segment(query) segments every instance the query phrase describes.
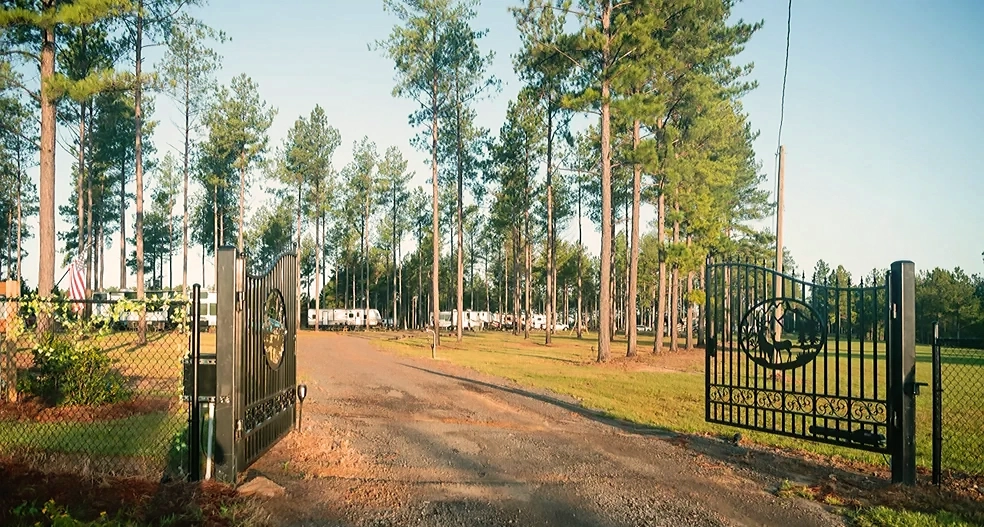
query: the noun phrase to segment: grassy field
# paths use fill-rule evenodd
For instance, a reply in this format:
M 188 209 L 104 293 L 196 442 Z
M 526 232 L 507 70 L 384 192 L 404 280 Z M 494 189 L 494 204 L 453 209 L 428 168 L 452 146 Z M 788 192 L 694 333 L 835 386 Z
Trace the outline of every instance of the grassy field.
M 596 364 L 596 336 L 587 334 L 582 341 L 566 333 L 556 336 L 552 346 L 543 346 L 543 333 L 534 333 L 528 341 L 504 332 L 468 333 L 461 344 L 445 336 L 438 351 L 439 359 L 532 386 L 575 397 L 587 407 L 602 411 L 614 417 L 658 428 L 687 433 L 733 435 L 739 429 L 706 423 L 704 419 L 704 350 L 670 353 L 655 356 L 651 353 L 652 338 L 640 337 L 640 355 L 632 360 L 617 358 L 604 365 Z M 883 455 L 764 433 L 741 430 L 744 437 L 760 444 L 789 448 L 883 465 L 888 462 Z M 932 399 L 928 388 L 917 399 L 917 444 L 918 464 L 931 466 Z M 430 357 L 430 339 L 426 335 L 391 341 L 386 333 L 371 336 L 379 348 L 410 356 Z M 984 470 L 980 457 L 982 449 L 950 448 L 944 455 L 944 467 L 962 471 Z M 979 420 L 961 420 L 962 429 L 949 428 L 949 436 L 965 444 L 984 439 L 984 431 Z M 966 399 L 968 417 L 980 407 L 969 402 L 983 398 L 982 383 L 975 386 L 949 386 L 947 396 Z M 917 350 L 917 380 L 923 383 L 931 381 L 930 348 L 920 346 Z M 617 340 L 613 345 L 613 356 L 624 357 L 625 341 Z M 984 379 L 984 364 L 978 364 L 981 374 Z M 859 384 L 860 375 L 852 379 L 852 384 Z M 867 379 L 873 377 L 869 369 Z M 879 369 L 885 366 L 881 359 Z

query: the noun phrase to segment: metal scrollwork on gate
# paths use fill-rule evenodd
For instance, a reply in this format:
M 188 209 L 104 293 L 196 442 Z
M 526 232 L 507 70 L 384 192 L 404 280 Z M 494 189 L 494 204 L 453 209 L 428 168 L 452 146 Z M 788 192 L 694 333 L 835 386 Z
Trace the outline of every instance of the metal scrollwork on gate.
M 788 370 L 798 368 L 807 364 L 814 360 L 822 350 L 827 338 L 827 326 L 820 314 L 811 306 L 797 299 L 785 298 L 773 298 L 758 303 L 748 310 L 741 319 L 739 327 L 739 348 L 756 364 L 764 368 L 775 370 Z
M 261 330 L 264 354 L 270 367 L 276 369 L 280 366 L 285 350 L 287 329 L 286 308 L 282 293 L 274 288 L 268 295 L 264 305 L 262 325 Z

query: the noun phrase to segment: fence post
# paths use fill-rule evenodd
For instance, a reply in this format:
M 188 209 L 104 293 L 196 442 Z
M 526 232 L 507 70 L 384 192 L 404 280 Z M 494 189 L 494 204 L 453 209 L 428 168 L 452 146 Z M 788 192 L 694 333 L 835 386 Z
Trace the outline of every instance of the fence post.
M 890 278 L 889 349 L 889 410 L 890 414 L 889 445 L 891 456 L 892 482 L 914 486 L 916 477 L 915 424 L 915 278 L 914 262 L 909 261 L 896 261 L 891 266 Z
M 226 483 L 235 484 L 237 475 L 236 436 L 236 427 L 238 418 L 237 391 L 240 387 L 235 374 L 238 370 L 239 353 L 236 344 L 236 304 L 238 261 L 237 249 L 230 247 L 222 247 L 217 250 L 216 275 L 217 318 L 216 323 L 216 396 L 215 419 L 215 474 L 217 479 Z
M 934 485 L 940 486 L 942 477 L 941 470 L 942 444 L 942 402 L 941 347 L 939 336 L 939 325 L 937 321 L 933 327 L 932 366 L 932 404 L 933 408 L 932 433 L 933 442 L 932 449 L 932 479 Z
M 201 478 L 201 447 L 200 443 L 201 433 L 201 415 L 199 397 L 199 371 L 201 360 L 200 337 L 198 322 L 200 318 L 200 284 L 194 284 L 191 297 L 191 322 L 189 326 L 190 330 L 191 364 L 191 398 L 189 418 L 190 422 L 189 431 L 189 480 L 198 482 Z

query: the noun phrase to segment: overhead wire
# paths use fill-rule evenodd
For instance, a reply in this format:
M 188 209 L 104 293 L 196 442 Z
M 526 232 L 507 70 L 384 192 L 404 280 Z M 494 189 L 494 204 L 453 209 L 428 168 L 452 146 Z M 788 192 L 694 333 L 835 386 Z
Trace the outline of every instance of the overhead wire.
M 787 10 L 787 27 L 784 69 L 781 94 L 780 113 L 780 118 L 777 137 L 777 148 L 775 154 L 774 170 L 775 180 L 774 192 L 777 200 L 775 212 L 777 221 L 778 221 L 778 208 L 779 176 L 778 178 L 780 152 L 782 145 L 782 131 L 784 119 L 784 114 L 785 96 L 788 73 L 789 52 L 790 46 L 791 22 L 791 10 L 792 0 L 789 0 Z

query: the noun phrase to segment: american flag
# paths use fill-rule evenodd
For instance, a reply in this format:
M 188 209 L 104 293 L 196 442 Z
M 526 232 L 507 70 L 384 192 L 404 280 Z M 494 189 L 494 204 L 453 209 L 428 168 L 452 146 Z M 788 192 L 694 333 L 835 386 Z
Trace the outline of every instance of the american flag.
M 85 300 L 85 269 L 81 260 L 77 258 L 70 263 L 70 280 L 69 295 L 71 300 L 76 301 Z M 72 308 L 76 313 L 81 312 L 84 308 L 83 302 L 76 302 L 72 304 Z

